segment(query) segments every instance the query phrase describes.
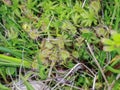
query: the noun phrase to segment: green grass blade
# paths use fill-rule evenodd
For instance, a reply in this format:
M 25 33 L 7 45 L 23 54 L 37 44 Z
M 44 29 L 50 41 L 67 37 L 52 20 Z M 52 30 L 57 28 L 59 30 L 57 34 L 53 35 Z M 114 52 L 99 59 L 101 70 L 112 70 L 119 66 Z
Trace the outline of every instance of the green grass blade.
M 10 89 L 7 87 L 6 87 L 0 83 L 0 90 L 12 90 Z
M 4 53 L 9 53 L 14 56 L 17 57 L 18 57 L 22 58 L 22 54 L 17 52 L 15 52 L 9 49 L 4 47 L 0 47 L 0 51 Z
M 9 67 L 20 67 L 21 64 L 12 63 L 0 62 L 0 66 Z M 24 64 L 23 66 L 25 67 Z
M 15 58 L 8 56 L 0 54 L 0 61 L 3 60 L 1 61 L 7 62 L 19 64 L 23 64 L 26 68 L 31 68 L 31 62 L 29 61 L 16 58 Z

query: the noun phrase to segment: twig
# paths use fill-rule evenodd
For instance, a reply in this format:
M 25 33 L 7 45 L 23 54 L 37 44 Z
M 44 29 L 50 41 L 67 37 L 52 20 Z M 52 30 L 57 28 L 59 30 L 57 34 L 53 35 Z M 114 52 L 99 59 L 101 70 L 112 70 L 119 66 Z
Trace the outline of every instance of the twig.
M 86 0 L 84 0 L 83 5 L 82 3 L 82 8 L 85 6 Z
M 95 90 L 95 85 L 96 79 L 96 75 L 95 75 L 93 83 L 92 90 Z
M 70 84 L 66 84 L 65 82 L 65 86 L 66 85 L 78 90 L 84 90 L 84 89 L 77 87 L 72 85 L 72 87 Z
M 80 65 L 82 64 L 79 63 L 77 64 L 66 74 L 64 78 L 59 81 L 51 90 L 54 90 L 60 83 L 64 81 L 65 78 L 69 76 L 70 73 Z
M 92 75 L 95 76 L 95 75 L 89 67 L 88 67 L 82 63 L 81 63 Z
M 66 74 L 64 78 L 59 81 L 51 90 L 54 90 L 59 84 L 63 82 L 66 77 L 68 77 L 71 72 L 73 72 L 73 70 L 75 70 L 78 66 L 82 65 L 87 69 L 88 69 L 89 72 L 94 76 L 96 75 L 85 65 L 81 63 L 79 63 L 77 64 Z M 81 90 L 81 89 L 80 88 L 80 90 Z
M 85 41 L 90 52 L 92 56 L 94 61 L 98 67 L 106 83 L 109 88 L 109 84 L 104 73 L 102 69 L 95 56 L 88 42 L 87 41 L 86 39 Z
M 51 73 L 54 65 L 54 61 L 52 59 L 52 62 L 50 66 L 50 69 L 48 74 L 48 78 L 50 78 Z
M 10 70 L 9 69 L 9 73 L 10 79 L 11 79 L 13 83 L 13 87 L 11 88 L 14 88 L 18 90 L 21 90 L 15 82 L 10 74 Z
M 70 88 L 71 86 L 70 90 L 74 90 L 73 89 L 75 78 L 74 76 L 73 83 L 72 81 Z
M 3 29 L 7 31 L 6 27 L 1 23 L 0 24 L 1 25 Z
M 53 14 L 52 18 L 51 18 L 49 23 L 46 29 L 47 29 L 48 38 L 48 42 L 49 42 L 50 36 L 50 32 L 48 31 L 51 23 L 54 17 L 54 16 Z

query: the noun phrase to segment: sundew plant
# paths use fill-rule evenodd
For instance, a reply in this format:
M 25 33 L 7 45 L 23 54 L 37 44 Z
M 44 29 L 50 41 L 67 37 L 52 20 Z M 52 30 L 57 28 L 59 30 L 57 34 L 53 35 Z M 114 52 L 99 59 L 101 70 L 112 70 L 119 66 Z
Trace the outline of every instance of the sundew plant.
M 119 61 L 120 57 L 119 42 L 120 35 L 119 34 L 119 7 L 118 3 L 120 2 L 119 0 L 103 0 L 105 1 L 99 0 L 1 0 L 0 3 L 0 77 L 0 90 L 7 90 L 18 89 L 20 90 L 26 87 L 26 90 L 36 90 L 41 88 L 36 86 L 37 83 L 42 83 L 42 87 L 43 86 L 49 90 L 91 90 L 118 90 L 120 85 L 119 82 Z

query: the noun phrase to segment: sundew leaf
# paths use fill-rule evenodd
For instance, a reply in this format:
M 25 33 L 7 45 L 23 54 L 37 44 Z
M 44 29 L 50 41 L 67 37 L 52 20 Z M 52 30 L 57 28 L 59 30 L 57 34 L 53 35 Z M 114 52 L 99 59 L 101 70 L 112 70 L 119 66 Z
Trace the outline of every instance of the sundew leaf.
M 7 32 L 8 34 L 7 33 L 8 39 L 16 39 L 18 36 L 18 32 L 17 32 L 13 29 L 12 28 Z
M 47 12 L 55 10 L 58 5 L 54 3 L 56 3 L 56 1 L 53 2 L 49 0 L 45 0 L 47 1 L 42 2 L 40 6 Z
M 72 54 L 75 58 L 78 58 L 79 57 L 79 53 L 77 51 L 73 51 Z
M 58 45 L 58 46 L 60 49 L 64 49 L 64 43 L 65 45 L 64 40 L 64 38 L 60 37 L 59 37 L 57 41 L 56 41 Z
M 77 1 L 76 0 L 77 4 L 76 2 L 75 5 L 73 7 L 73 11 L 76 12 L 80 13 L 83 12 L 84 9 L 82 7 L 82 3 Z
M 82 38 L 87 39 L 85 40 L 90 40 L 93 36 L 93 32 L 88 29 L 83 29 L 82 31 L 81 29 L 82 35 L 81 34 Z
M 61 57 L 64 61 L 65 60 L 70 57 L 70 56 L 69 52 L 65 50 L 61 50 Z
M 57 53 L 52 53 L 49 57 L 49 59 L 54 61 L 54 63 L 58 60 L 58 56 Z
M 52 49 L 54 47 L 53 44 L 47 41 L 45 43 L 45 47 L 49 49 Z
M 73 19 L 74 24 L 79 26 L 78 23 L 80 23 L 80 20 L 79 20 L 81 16 L 77 13 L 75 13 L 71 15 L 72 21 Z
M 66 62 L 68 63 L 64 63 L 64 66 L 70 69 L 73 67 L 74 67 L 75 64 L 71 61 L 73 60 L 69 60 L 69 61 Z
M 76 29 L 76 27 L 69 21 L 64 21 L 62 27 L 60 27 L 64 30 L 66 30 L 67 29 L 72 31 L 73 33 L 73 30 L 77 30 Z M 74 32 L 75 32 L 76 31 L 74 31 Z
M 85 11 L 81 13 L 81 15 L 82 19 L 81 24 L 85 26 L 91 26 L 93 22 L 94 25 L 98 24 L 97 23 L 97 21 L 95 13 L 91 8 L 89 11 L 87 11 L 83 10 Z
M 96 33 L 99 37 L 103 36 L 104 37 L 108 37 L 109 33 L 106 29 L 105 30 L 103 26 L 98 26 L 94 28 L 94 29 Z
M 22 26 L 23 30 L 27 32 L 30 32 L 31 28 L 31 25 L 26 23 L 25 22 Z
M 100 1 L 98 0 L 94 0 L 96 1 L 92 1 L 90 5 L 91 8 L 95 10 L 94 11 L 96 12 L 96 15 L 100 9 Z
M 39 34 L 39 32 L 38 31 L 34 29 L 35 30 L 32 30 L 28 33 L 30 38 L 34 40 L 38 38 Z
M 55 10 L 56 13 L 60 15 L 64 12 L 65 6 L 61 4 L 61 5 L 58 6 Z

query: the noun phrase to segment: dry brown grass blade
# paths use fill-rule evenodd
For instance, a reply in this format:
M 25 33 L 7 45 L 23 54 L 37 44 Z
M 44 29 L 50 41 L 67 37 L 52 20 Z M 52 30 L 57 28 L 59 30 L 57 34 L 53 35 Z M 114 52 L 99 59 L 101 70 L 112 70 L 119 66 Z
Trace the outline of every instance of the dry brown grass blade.
M 101 67 L 94 54 L 94 53 L 91 48 L 88 42 L 87 41 L 86 39 L 85 41 L 90 52 L 93 58 L 93 60 L 96 64 L 100 71 L 106 83 L 108 88 L 109 88 L 109 84 L 105 75 L 104 72 Z

